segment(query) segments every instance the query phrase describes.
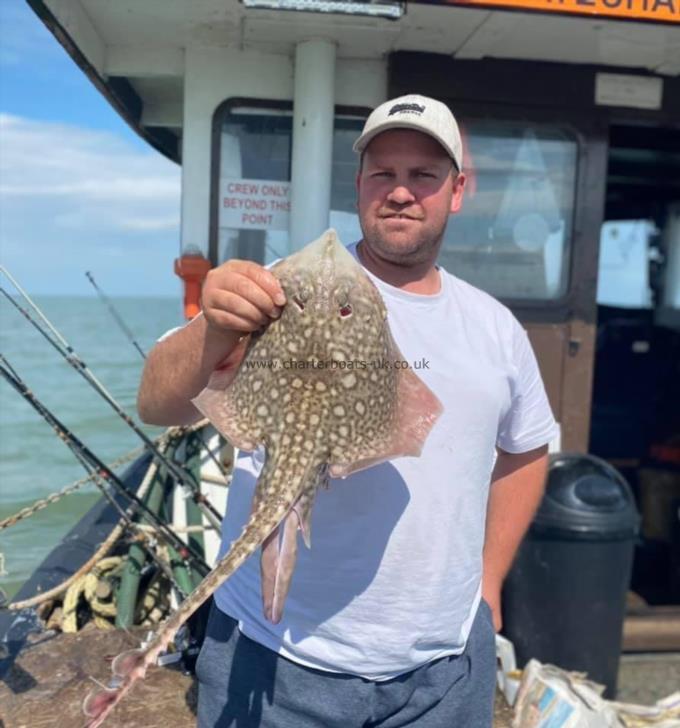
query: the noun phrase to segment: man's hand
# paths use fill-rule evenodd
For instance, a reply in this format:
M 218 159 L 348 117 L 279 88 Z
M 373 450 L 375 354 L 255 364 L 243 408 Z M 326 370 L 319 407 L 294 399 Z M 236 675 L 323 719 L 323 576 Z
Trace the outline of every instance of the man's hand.
M 504 579 L 510 568 L 517 550 L 541 501 L 548 467 L 548 449 L 546 445 L 521 454 L 512 454 L 499 450 L 491 481 L 487 510 L 486 531 L 483 558 L 484 566 L 483 570 L 482 593 L 492 610 L 494 625 L 497 631 L 502 627 L 501 606 L 501 590 Z
M 273 319 L 278 318 L 286 301 L 285 295 L 276 277 L 268 270 L 254 262 L 239 260 L 231 260 L 208 272 L 202 291 L 202 308 L 209 327 L 216 332 L 233 331 L 244 333 L 249 333 L 258 329 Z
M 483 580 L 482 595 L 485 600 L 491 609 L 492 613 L 494 627 L 496 632 L 500 632 L 502 628 L 501 592 L 500 585 L 492 584 L 489 583 L 490 580 Z
M 200 414 L 191 401 L 207 384 L 214 371 L 235 349 L 243 335 L 256 330 L 280 315 L 285 296 L 277 279 L 265 268 L 253 262 L 232 260 L 209 272 L 202 291 L 203 315 L 199 315 L 187 325 L 154 346 L 146 361 L 138 395 L 138 412 L 143 422 L 161 425 L 189 424 L 199 418 Z

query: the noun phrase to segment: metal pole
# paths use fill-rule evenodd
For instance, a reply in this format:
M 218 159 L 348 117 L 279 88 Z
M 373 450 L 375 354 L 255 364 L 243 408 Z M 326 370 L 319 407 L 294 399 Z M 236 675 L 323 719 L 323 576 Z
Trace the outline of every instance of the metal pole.
M 295 63 L 293 130 L 291 185 L 291 211 L 289 229 L 291 253 L 298 250 L 321 235 L 329 226 L 334 108 L 334 90 L 336 49 L 334 44 L 326 40 L 310 40 L 299 43 L 296 48 Z

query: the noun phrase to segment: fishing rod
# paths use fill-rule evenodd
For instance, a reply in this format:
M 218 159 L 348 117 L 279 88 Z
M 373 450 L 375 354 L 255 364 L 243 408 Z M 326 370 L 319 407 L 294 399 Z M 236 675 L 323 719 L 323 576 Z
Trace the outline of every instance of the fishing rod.
M 155 551 L 152 544 L 147 543 L 146 534 L 140 529 L 140 525 L 134 522 L 133 517 L 139 508 L 133 500 L 124 510 L 121 505 L 113 498 L 104 485 L 104 479 L 101 472 L 95 469 L 82 453 L 77 449 L 74 443 L 64 439 L 56 429 L 57 434 L 67 445 L 76 458 L 84 468 L 104 497 L 120 516 L 119 525 L 124 524 L 130 533 L 137 533 L 137 538 L 133 536 L 135 543 L 138 543 L 145 552 L 169 580 L 171 585 L 178 591 L 183 599 L 187 597 L 187 593 L 175 578 L 171 568 Z M 189 565 L 186 558 L 184 564 Z M 15 604 L 11 607 L 16 609 Z M 44 405 L 39 403 L 45 409 Z
M 144 360 L 146 360 L 146 355 L 138 343 L 135 339 L 133 334 L 110 300 L 99 287 L 90 271 L 86 271 L 85 274 L 102 301 L 108 308 L 111 314 L 116 321 L 128 340 L 137 350 Z M 221 474 L 226 478 L 226 473 L 222 465 L 208 446 L 201 435 L 199 434 L 200 441 L 202 442 L 209 457 L 217 467 Z
M 146 360 L 146 354 L 135 339 L 133 334 L 109 299 L 99 287 L 90 271 L 86 271 L 85 274 L 102 301 L 107 307 L 130 343 L 135 347 L 144 360 Z M 201 435 L 199 433 L 199 437 L 209 457 L 217 467 L 221 474 L 226 478 L 226 473 L 222 465 L 208 446 Z
M 4 355 L 0 352 L 0 373 L 5 379 L 51 426 L 62 441 L 67 445 L 86 468 L 100 478 L 106 479 L 115 489 L 135 506 L 143 511 L 146 517 L 185 558 L 194 561 L 201 572 L 206 573 L 210 570 L 200 554 L 187 544 L 151 510 L 134 492 L 130 491 L 115 473 L 104 463 L 35 396 L 8 361 Z M 115 500 L 112 504 L 123 516 L 127 518 Z M 110 500 L 109 493 L 103 493 Z
M 101 289 L 97 285 L 91 272 L 87 271 L 85 274 L 102 301 L 108 308 L 111 314 L 129 341 L 137 350 L 143 359 L 146 359 L 146 355 L 138 343 L 135 339 L 133 334 L 111 302 Z
M 154 443 L 122 408 L 70 345 L 50 322 L 39 308 L 4 267 L 0 265 L 0 270 L 12 283 L 23 298 L 33 309 L 52 333 L 53 337 L 0 285 L 0 291 L 10 302 L 64 358 L 105 400 L 123 420 L 142 440 L 158 461 L 163 464 L 179 485 L 186 489 L 212 526 L 219 532 L 221 525 L 221 515 L 204 495 L 200 491 L 200 487 L 193 475 L 185 470 L 161 453 Z
M 71 449 L 79 460 L 89 471 L 93 471 L 101 478 L 107 481 L 122 495 L 143 512 L 148 521 L 154 525 L 158 531 L 178 552 L 185 562 L 192 562 L 199 573 L 204 576 L 211 570 L 201 556 L 190 544 L 185 542 L 133 492 L 128 489 L 120 478 L 101 460 L 37 398 L 13 368 L 4 355 L 0 352 L 0 374 L 53 428 L 59 438 Z M 131 519 L 107 492 L 105 488 L 100 488 L 109 501 L 124 518 L 135 527 Z

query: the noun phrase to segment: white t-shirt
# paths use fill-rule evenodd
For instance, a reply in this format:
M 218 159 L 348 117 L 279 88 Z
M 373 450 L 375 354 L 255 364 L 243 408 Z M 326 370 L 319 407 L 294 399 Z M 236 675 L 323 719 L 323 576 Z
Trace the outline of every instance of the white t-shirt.
M 258 551 L 215 593 L 218 607 L 239 621 L 242 633 L 291 660 L 319 669 L 358 675 L 371 680 L 386 680 L 442 656 L 462 653 L 481 597 L 482 556 L 488 490 L 497 447 L 516 454 L 547 444 L 557 432 L 528 336 L 509 310 L 498 301 L 440 268 L 441 290 L 435 296 L 404 292 L 370 276 L 384 297 L 392 334 L 405 359 L 414 365 L 424 359 L 428 366 L 415 371 L 443 403 L 443 412 L 429 436 L 420 457 L 402 457 L 331 483 L 317 494 L 311 522 L 311 551 L 300 542 L 297 565 L 280 624 L 274 625 L 263 619 Z M 264 462 L 263 451 L 241 453 L 236 463 L 223 525 L 221 557 L 239 534 L 249 515 L 254 486 Z M 356 244 L 348 248 L 356 256 Z

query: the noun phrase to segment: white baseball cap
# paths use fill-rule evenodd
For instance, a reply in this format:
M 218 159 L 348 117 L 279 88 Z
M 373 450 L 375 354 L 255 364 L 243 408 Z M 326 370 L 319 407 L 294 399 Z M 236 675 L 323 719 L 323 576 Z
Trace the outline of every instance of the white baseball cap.
M 444 103 L 425 96 L 410 94 L 387 101 L 374 109 L 367 119 L 361 134 L 352 147 L 355 152 L 361 153 L 375 136 L 389 129 L 402 128 L 417 130 L 429 135 L 439 142 L 452 159 L 458 171 L 462 170 L 463 155 L 462 150 L 462 142 L 458 125 L 451 111 Z

